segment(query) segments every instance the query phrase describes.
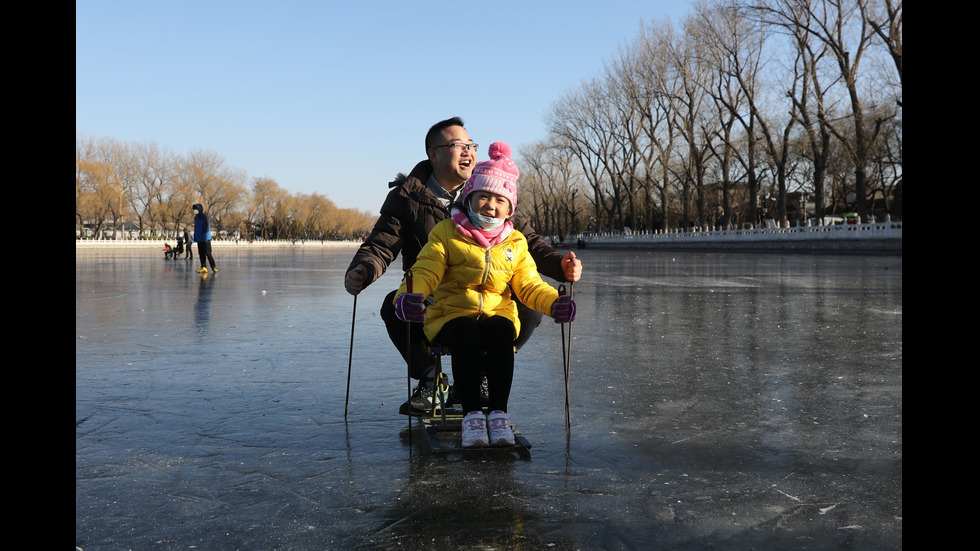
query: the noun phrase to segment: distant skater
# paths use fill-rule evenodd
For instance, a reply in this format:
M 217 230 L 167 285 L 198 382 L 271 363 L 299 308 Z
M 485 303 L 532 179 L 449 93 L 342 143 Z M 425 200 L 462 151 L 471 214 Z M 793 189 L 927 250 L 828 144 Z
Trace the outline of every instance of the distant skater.
M 186 226 L 183 230 L 183 235 L 186 246 L 186 258 L 193 259 L 193 248 L 192 243 L 189 232 L 188 232 Z
M 185 244 L 186 243 L 186 248 L 190 248 L 191 246 L 190 242 L 186 242 L 185 241 L 182 235 L 177 235 L 177 244 L 173 251 L 173 259 L 175 260 L 185 253 Z
M 200 259 L 201 267 L 197 272 L 202 273 L 208 273 L 207 263 L 210 264 L 211 271 L 217 272 L 211 249 L 211 228 L 209 216 L 204 212 L 203 205 L 199 204 L 195 204 L 192 206 L 195 219 L 194 222 L 194 240 L 198 245 L 198 251 Z

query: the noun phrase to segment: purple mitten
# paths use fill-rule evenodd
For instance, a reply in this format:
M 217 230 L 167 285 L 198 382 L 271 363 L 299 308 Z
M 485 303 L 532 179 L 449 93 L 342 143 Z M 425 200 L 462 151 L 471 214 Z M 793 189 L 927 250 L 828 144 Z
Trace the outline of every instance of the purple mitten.
M 576 306 L 574 300 L 568 295 L 560 295 L 553 304 L 551 310 L 555 323 L 570 323 L 575 320 L 576 312 Z
M 394 304 L 396 317 L 401 320 L 410 322 L 421 323 L 425 322 L 426 307 L 424 302 L 425 298 L 422 294 L 414 293 L 405 293 L 397 297 Z

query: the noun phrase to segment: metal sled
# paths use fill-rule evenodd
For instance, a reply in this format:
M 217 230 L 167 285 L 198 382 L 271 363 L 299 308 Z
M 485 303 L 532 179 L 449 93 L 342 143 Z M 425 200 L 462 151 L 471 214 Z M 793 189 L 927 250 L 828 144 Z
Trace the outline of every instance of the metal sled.
M 435 387 L 436 405 L 430 413 L 420 417 L 419 422 L 425 437 L 423 441 L 428 452 L 435 455 L 444 454 L 464 454 L 471 455 L 492 453 L 514 454 L 529 459 L 531 444 L 517 429 L 515 425 L 511 424 L 515 439 L 515 446 L 494 446 L 478 448 L 462 448 L 461 441 L 462 421 L 464 414 L 459 404 L 449 404 L 449 391 L 448 378 L 443 371 L 441 357 L 450 354 L 449 348 L 436 345 L 429 345 L 425 348 L 435 359 L 436 376 L 434 381 Z

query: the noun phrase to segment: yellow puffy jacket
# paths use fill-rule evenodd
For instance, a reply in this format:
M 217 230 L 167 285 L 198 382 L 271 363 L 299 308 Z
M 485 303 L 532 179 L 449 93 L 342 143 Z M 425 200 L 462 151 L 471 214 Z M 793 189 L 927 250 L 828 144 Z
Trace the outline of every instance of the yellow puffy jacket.
M 503 315 L 514 323 L 516 338 L 520 330 L 516 304 L 511 297 L 511 290 L 527 306 L 546 315 L 551 315 L 551 306 L 558 297 L 558 291 L 540 278 L 534 261 L 529 253 L 526 238 L 518 231 L 513 231 L 502 242 L 487 249 L 460 234 L 451 219 L 445 219 L 435 226 L 412 268 L 413 280 L 412 292 L 426 296 L 433 294 L 434 303 L 427 309 L 424 331 L 430 341 L 434 340 L 446 322 L 461 316 L 473 317 Z M 395 297 L 408 292 L 404 279 Z

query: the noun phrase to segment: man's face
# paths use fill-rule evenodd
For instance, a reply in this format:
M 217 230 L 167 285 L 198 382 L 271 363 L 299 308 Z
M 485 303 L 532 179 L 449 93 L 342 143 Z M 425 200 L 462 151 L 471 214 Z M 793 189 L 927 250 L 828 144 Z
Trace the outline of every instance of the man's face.
M 454 190 L 468 180 L 476 164 L 477 153 L 474 147 L 467 148 L 455 146 L 451 144 L 474 144 L 464 128 L 459 126 L 450 126 L 440 131 L 440 137 L 427 152 L 433 167 L 433 171 L 436 179 L 443 187 L 449 190 Z

